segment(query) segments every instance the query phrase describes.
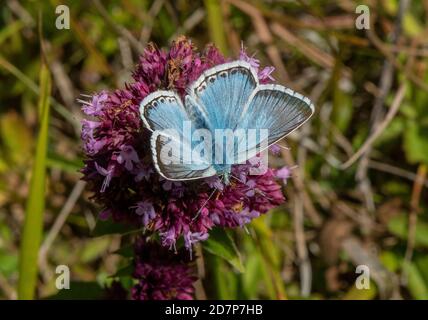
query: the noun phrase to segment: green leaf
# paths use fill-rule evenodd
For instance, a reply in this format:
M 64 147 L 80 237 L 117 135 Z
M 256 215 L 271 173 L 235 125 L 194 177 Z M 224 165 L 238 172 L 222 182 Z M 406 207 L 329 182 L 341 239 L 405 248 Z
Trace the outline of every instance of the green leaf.
M 260 281 L 263 275 L 262 270 L 263 265 L 259 254 L 252 254 L 247 257 L 246 262 L 246 269 L 244 273 L 243 272 L 241 277 L 243 290 L 246 296 L 246 299 L 256 299 L 257 297 Z
M 359 289 L 354 285 L 349 289 L 343 297 L 342 299 L 345 300 L 372 300 L 376 297 L 377 293 L 377 288 L 375 284 L 371 281 L 368 289 Z
M 132 258 L 134 255 L 134 249 L 132 245 L 126 245 L 113 252 L 113 253 L 121 256 L 127 258 Z
M 117 277 L 121 278 L 124 277 L 128 277 L 132 276 L 133 271 L 134 273 L 134 268 L 133 264 L 130 264 L 118 270 L 112 277 Z
M 389 221 L 388 226 L 388 230 L 392 233 L 404 240 L 407 240 L 408 234 L 408 217 L 404 214 L 393 218 Z M 415 241 L 415 246 L 422 247 L 428 247 L 428 224 L 425 222 L 419 219 L 416 226 Z
M 237 278 L 234 272 L 231 272 L 229 265 L 221 258 L 217 256 L 208 256 L 207 258 L 213 272 L 213 282 L 215 286 L 218 299 L 231 299 L 229 300 L 237 299 Z
M 404 148 L 407 159 L 412 163 L 420 163 L 418 162 L 428 163 L 428 125 L 423 125 L 420 120 L 417 119 L 413 120 L 408 120 L 406 124 L 406 129 L 404 132 Z
M 426 285 L 428 286 L 428 255 L 425 255 L 415 258 L 415 263 L 418 268 L 420 271 Z
M 241 257 L 235 243 L 230 235 L 225 229 L 216 228 L 212 230 L 211 229 L 209 238 L 204 242 L 203 248 L 208 252 L 224 259 L 228 261 L 236 270 L 240 272 L 244 272 L 244 267 L 242 263 Z
M 96 237 L 114 234 L 126 234 L 140 230 L 129 224 L 127 224 L 111 221 L 113 220 L 97 220 L 96 226 L 92 232 L 92 236 Z
M 16 269 L 18 263 L 16 254 L 10 253 L 7 252 L 1 249 L 0 250 L 0 274 L 7 276 L 13 273 Z
M 23 118 L 17 113 L 12 111 L 5 114 L 0 117 L 0 136 L 5 148 L 4 153 L 5 151 L 6 158 L 10 160 L 14 164 L 21 164 L 27 162 L 31 153 L 33 143 L 33 139 L 30 130 L 26 125 Z
M 78 172 L 83 166 L 83 161 L 79 159 L 74 160 L 70 160 L 63 157 L 57 154 L 49 153 L 48 152 L 47 162 L 47 166 L 53 168 L 57 168 L 70 173 L 78 173 Z
M 105 291 L 97 282 L 70 282 L 70 289 L 64 289 L 60 290 L 57 294 L 50 296 L 45 299 L 49 300 L 99 300 L 103 298 Z
M 48 141 L 48 137 L 50 106 L 49 101 L 51 86 L 51 80 L 49 71 L 46 65 L 42 64 L 40 72 L 40 92 L 38 105 L 40 118 L 40 127 L 37 142 L 28 198 L 26 206 L 26 210 L 20 251 L 19 270 L 18 295 L 19 299 L 33 299 L 37 280 L 38 267 L 37 263 L 38 259 L 38 253 L 42 236 L 43 224 L 43 215 L 45 207 L 46 160 Z
M 110 239 L 106 237 L 102 238 L 95 238 L 90 240 L 86 242 L 81 253 L 81 261 L 84 263 L 88 263 L 103 255 L 107 250 L 109 245 L 110 245 Z
M 417 267 L 412 263 L 403 263 L 403 269 L 407 276 L 407 286 L 413 298 L 420 300 L 424 300 L 428 299 L 428 289 L 424 281 L 423 277 Z

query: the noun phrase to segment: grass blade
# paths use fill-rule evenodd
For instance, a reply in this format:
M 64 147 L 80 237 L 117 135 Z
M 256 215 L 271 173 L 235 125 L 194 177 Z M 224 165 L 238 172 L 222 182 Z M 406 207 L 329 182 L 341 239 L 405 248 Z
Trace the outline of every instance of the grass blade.
M 36 147 L 35 159 L 32 170 L 29 194 L 26 206 L 26 212 L 23 230 L 20 251 L 19 268 L 18 299 L 32 299 L 34 298 L 38 269 L 38 253 L 41 241 L 43 225 L 43 215 L 45 207 L 45 190 L 46 166 L 48 139 L 48 130 L 50 107 L 49 101 L 51 86 L 51 80 L 49 71 L 45 64 L 42 64 L 40 74 L 40 90 L 38 106 L 40 118 L 40 127 Z
M 211 39 L 214 43 L 221 51 L 224 54 L 228 55 L 228 46 L 226 40 L 226 34 L 224 29 L 224 25 L 223 16 L 221 9 L 221 5 L 219 0 L 205 0 L 204 3 L 206 8 L 208 21 L 208 25 Z

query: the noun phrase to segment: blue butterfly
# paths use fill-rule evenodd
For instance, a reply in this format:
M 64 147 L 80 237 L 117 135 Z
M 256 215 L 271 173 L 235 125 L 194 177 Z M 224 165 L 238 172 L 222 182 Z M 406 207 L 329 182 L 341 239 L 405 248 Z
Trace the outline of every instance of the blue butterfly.
M 158 173 L 166 179 L 179 181 L 199 179 L 219 175 L 223 176 L 225 183 L 228 183 L 232 165 L 242 163 L 249 159 L 283 138 L 303 124 L 314 113 L 314 106 L 308 98 L 286 87 L 275 84 L 259 84 L 256 72 L 246 61 L 235 61 L 216 66 L 205 71 L 188 89 L 183 103 L 178 94 L 173 91 L 159 90 L 148 95 L 140 104 L 140 113 L 145 127 L 152 131 L 151 142 L 151 150 L 155 167 Z M 233 132 L 233 139 L 216 139 L 218 132 Z M 235 134 L 239 131 L 245 135 Z

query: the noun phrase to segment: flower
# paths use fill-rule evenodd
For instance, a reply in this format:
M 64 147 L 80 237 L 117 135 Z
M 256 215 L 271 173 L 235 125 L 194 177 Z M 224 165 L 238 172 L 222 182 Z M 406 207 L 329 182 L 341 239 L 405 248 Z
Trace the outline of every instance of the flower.
M 192 245 L 197 242 L 206 240 L 209 236 L 208 233 L 200 232 L 193 232 L 193 233 L 189 230 L 184 236 L 185 248 L 190 251 L 190 255 L 192 251 Z M 190 256 L 190 260 L 192 257 L 193 256 Z
M 284 166 L 276 171 L 276 174 L 275 174 L 277 178 L 282 180 L 284 184 L 284 186 L 287 182 L 287 181 L 291 176 L 291 174 L 293 167 Z
M 187 257 L 187 252 L 181 250 L 174 254 L 169 251 L 155 242 L 148 242 L 139 237 L 134 247 L 135 253 L 134 269 L 133 276 L 137 282 L 131 290 L 131 295 L 133 300 L 192 300 L 194 291 L 193 283 L 196 279 L 194 268 Z
M 82 111 L 87 115 L 94 116 L 99 116 L 102 114 L 102 110 L 104 106 L 104 102 L 108 99 L 108 94 L 104 91 L 103 91 L 98 94 L 93 95 L 92 100 L 91 102 L 82 101 L 83 103 Z
M 118 157 L 117 157 L 116 161 L 121 164 L 125 163 L 125 167 L 128 171 L 132 171 L 132 170 L 134 166 L 134 162 L 135 164 L 139 163 L 139 159 L 137 154 L 133 147 L 128 145 L 121 146 L 121 150 Z
M 177 91 L 183 99 L 187 88 L 206 70 L 214 66 L 228 61 L 215 46 L 209 45 L 200 52 L 191 41 L 184 37 L 180 37 L 171 44 L 170 50 L 159 49 L 153 44 L 149 44 L 142 54 L 132 75 L 134 80 L 121 89 L 97 93 L 83 103 L 82 110 L 89 117 L 82 122 L 82 139 L 85 158 L 82 173 L 84 178 L 93 194 L 93 199 L 103 208 L 101 218 L 110 218 L 114 221 L 134 224 L 137 228 L 144 227 L 146 236 L 158 235 L 162 246 L 177 251 L 177 242 L 180 238 L 184 240 L 185 249 L 191 252 L 193 245 L 197 242 L 206 240 L 212 227 L 243 227 L 253 219 L 282 203 L 284 199 L 278 179 L 282 179 L 282 171 L 277 172 L 255 158 L 244 164 L 232 166 L 231 184 L 225 186 L 217 176 L 197 181 L 181 182 L 166 180 L 159 175 L 154 166 L 151 153 L 150 142 L 151 132 L 143 126 L 139 112 L 139 104 L 150 93 L 160 89 Z M 271 82 L 272 67 L 260 68 L 260 61 L 253 57 L 249 57 L 242 47 L 239 58 L 248 62 L 256 70 L 261 83 Z M 251 174 L 256 168 L 262 175 Z M 138 292 L 147 292 L 141 287 Z
M 271 76 L 272 72 L 276 69 L 272 66 L 268 66 L 260 70 L 260 62 L 258 59 L 254 58 L 254 55 L 250 57 L 246 52 L 242 44 L 239 57 L 239 59 L 248 62 L 250 65 L 256 72 L 261 83 L 266 83 L 270 81 L 273 81 L 275 79 Z
M 156 212 L 155 211 L 152 203 L 146 200 L 147 201 L 142 201 L 137 203 L 136 210 L 136 214 L 142 217 L 143 225 L 147 226 L 150 221 L 156 216 Z
M 281 147 L 277 144 L 274 144 L 269 147 L 269 151 L 273 153 L 271 154 L 278 155 L 279 155 L 281 151 Z
M 99 174 L 105 177 L 102 184 L 100 191 L 102 193 L 104 192 L 109 185 L 114 171 L 114 165 L 109 166 L 108 169 L 106 169 L 100 166 L 96 163 L 95 164 L 96 170 L 97 170 Z

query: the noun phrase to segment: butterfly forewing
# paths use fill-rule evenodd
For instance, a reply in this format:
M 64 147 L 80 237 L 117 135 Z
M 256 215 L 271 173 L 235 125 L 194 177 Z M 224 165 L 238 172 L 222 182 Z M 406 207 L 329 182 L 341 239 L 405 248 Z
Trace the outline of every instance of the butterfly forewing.
M 241 61 L 226 63 L 210 69 L 203 73 L 190 88 L 189 93 L 193 99 L 201 109 L 201 113 L 208 119 L 207 124 L 210 130 L 221 129 L 235 129 L 237 123 L 245 105 L 253 91 L 258 85 L 258 81 L 257 76 L 248 63 Z

